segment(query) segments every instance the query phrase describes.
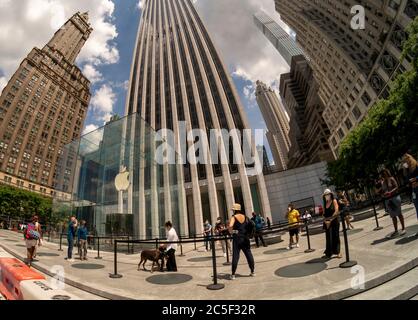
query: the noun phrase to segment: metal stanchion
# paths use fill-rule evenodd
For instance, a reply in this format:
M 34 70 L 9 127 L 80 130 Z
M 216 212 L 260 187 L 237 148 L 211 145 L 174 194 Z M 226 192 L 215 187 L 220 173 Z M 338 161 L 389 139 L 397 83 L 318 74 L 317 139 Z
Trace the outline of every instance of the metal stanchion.
M 231 265 L 231 263 L 229 257 L 228 242 L 229 240 L 227 235 L 225 235 L 225 239 L 226 251 L 226 257 L 227 261 L 222 265 Z
M 60 246 L 58 250 L 59 251 L 63 251 L 62 246 L 62 235 L 64 234 L 60 233 L 60 239 L 59 246 Z
M 130 241 L 129 243 L 130 239 L 130 237 L 128 234 L 127 239 L 128 239 L 127 248 L 128 246 L 127 250 L 127 254 L 131 253 L 130 252 Z
M 179 236 L 180 244 L 180 255 L 178 255 L 182 257 L 186 255 L 183 254 L 183 247 L 181 239 L 181 236 Z
M 94 258 L 97 259 L 102 259 L 102 257 L 100 255 L 100 237 L 97 237 L 97 257 Z
M 48 238 L 48 242 L 50 242 L 50 241 L 51 227 L 49 226 Z
M 213 272 L 213 283 L 207 286 L 207 289 L 212 290 L 219 290 L 224 288 L 226 286 L 223 284 L 221 284 L 217 282 L 217 274 L 216 259 L 216 255 L 215 244 L 213 236 L 211 238 L 212 254 Z
M 155 238 L 155 248 L 158 249 L 158 238 Z
M 342 224 L 343 228 L 344 242 L 345 246 L 346 260 L 345 262 L 340 264 L 340 268 L 350 268 L 356 265 L 357 265 L 357 261 L 351 260 L 353 261 L 350 261 L 349 252 L 349 248 L 347 232 L 346 224 L 345 219 L 345 211 L 342 211 L 341 214 Z
M 308 222 L 307 218 L 306 220 L 305 218 L 305 226 L 307 239 L 308 245 L 308 250 L 307 248 L 304 252 L 306 253 L 310 253 L 315 251 L 316 250 L 311 248 L 310 237 Z
M 373 231 L 378 231 L 383 229 L 383 227 L 379 226 L 379 224 L 376 208 L 374 198 L 372 194 L 370 192 L 374 214 L 375 219 L 376 223 L 376 228 L 373 229 Z
M 114 243 L 114 273 L 109 275 L 110 278 L 122 278 L 122 275 L 118 274 L 117 271 L 117 240 L 115 240 Z
M 196 251 L 197 250 L 196 241 L 196 234 L 194 234 L 194 250 Z

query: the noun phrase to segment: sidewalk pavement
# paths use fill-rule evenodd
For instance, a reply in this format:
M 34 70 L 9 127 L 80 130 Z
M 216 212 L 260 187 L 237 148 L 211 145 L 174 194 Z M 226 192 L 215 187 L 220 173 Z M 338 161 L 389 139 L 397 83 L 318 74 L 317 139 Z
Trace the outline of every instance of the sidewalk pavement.
M 118 254 L 118 271 L 123 277 L 119 279 L 110 279 L 109 274 L 113 273 L 113 252 L 101 252 L 102 260 L 95 260 L 96 251 L 89 251 L 89 260 L 70 263 L 65 260 L 66 246 L 62 252 L 58 251 L 59 245 L 52 243 L 47 243 L 38 250 L 39 262 L 34 262 L 34 267 L 45 273 L 50 273 L 51 268 L 58 265 L 63 266 L 65 271 L 66 283 L 108 299 L 156 299 L 160 300 L 207 299 L 231 300 L 266 299 L 341 299 L 360 293 L 362 289 L 352 287 L 353 277 L 359 276 L 358 272 L 364 271 L 366 289 L 383 283 L 413 268 L 418 265 L 418 238 L 414 236 L 418 231 L 418 227 L 415 209 L 410 205 L 405 205 L 403 210 L 407 227 L 407 235 L 387 240 L 387 235 L 394 231 L 390 217 L 380 217 L 379 222 L 384 229 L 375 232 L 375 218 L 354 222 L 355 229 L 348 232 L 349 238 L 350 257 L 359 263 L 354 269 L 343 269 L 338 266 L 344 259 L 334 259 L 327 261 L 320 259 L 323 254 L 325 243 L 325 234 L 311 236 L 311 247 L 317 250 L 311 253 L 303 253 L 307 246 L 306 236 L 300 238 L 300 247 L 287 251 L 288 235 L 283 236 L 284 242 L 252 250 L 256 263 L 256 278 L 250 277 L 244 255 L 241 254 L 236 280 L 228 280 L 232 267 L 223 265 L 225 261 L 219 244 L 217 248 L 217 262 L 218 282 L 225 284 L 225 288 L 217 291 L 210 291 L 205 287 L 212 283 L 212 263 L 211 252 L 204 252 L 203 242 L 195 252 L 193 244 L 185 244 L 183 249 L 185 256 L 177 256 L 178 273 L 172 273 L 155 271 L 153 274 L 149 271 L 151 264 L 147 264 L 148 271 L 136 271 L 140 255 Z M 0 246 L 20 258 L 26 257 L 24 242 L 21 235 L 10 231 L 0 230 Z M 344 242 L 341 234 L 342 253 L 345 258 Z

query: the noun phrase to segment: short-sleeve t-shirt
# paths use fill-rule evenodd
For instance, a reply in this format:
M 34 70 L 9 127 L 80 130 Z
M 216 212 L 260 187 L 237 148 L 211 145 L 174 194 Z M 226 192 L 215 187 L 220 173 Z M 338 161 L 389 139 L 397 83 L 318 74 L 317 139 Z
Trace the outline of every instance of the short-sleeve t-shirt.
M 299 221 L 300 214 L 298 210 L 294 209 L 288 214 L 288 222 L 290 225 L 298 223 Z

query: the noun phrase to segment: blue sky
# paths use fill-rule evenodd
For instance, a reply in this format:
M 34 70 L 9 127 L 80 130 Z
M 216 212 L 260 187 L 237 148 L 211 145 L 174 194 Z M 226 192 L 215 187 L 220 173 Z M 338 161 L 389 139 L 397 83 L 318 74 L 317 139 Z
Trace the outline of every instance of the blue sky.
M 92 98 L 85 124 L 84 134 L 102 126 L 113 114 L 124 115 L 127 83 L 130 75 L 130 69 L 140 15 L 139 0 L 21 0 L 17 1 L 7 0 L 0 0 L 0 44 L 7 43 L 7 46 L 0 46 L 0 91 L 33 47 L 42 48 L 59 28 L 77 11 L 83 12 L 89 11 L 90 21 L 94 31 L 83 48 L 77 60 L 78 65 L 83 72 L 92 82 L 91 90 Z M 275 49 L 253 23 L 253 14 L 261 9 L 265 11 L 287 30 L 274 8 L 274 0 L 192 0 L 224 62 L 233 78 L 251 127 L 255 129 L 265 129 L 265 124 L 255 100 L 255 81 L 260 80 L 277 89 L 281 73 L 289 72 L 289 67 Z

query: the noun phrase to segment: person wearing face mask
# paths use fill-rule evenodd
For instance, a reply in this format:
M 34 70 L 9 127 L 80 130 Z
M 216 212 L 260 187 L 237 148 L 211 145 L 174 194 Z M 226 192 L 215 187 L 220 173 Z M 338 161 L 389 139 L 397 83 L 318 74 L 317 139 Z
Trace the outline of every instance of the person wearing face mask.
M 323 258 L 331 258 L 334 254 L 338 258 L 342 258 L 340 251 L 340 237 L 339 235 L 340 223 L 338 219 L 339 213 L 339 208 L 338 203 L 330 189 L 326 189 L 323 194 L 324 210 L 323 214 L 324 218 L 324 227 L 326 235 L 326 249 Z
M 414 204 L 416 211 L 417 217 L 418 219 L 418 164 L 416 159 L 414 158 L 409 154 L 405 154 L 403 157 L 403 168 L 407 171 L 408 177 L 409 182 L 412 190 L 412 200 Z M 418 236 L 418 233 L 415 235 Z
M 299 211 L 295 209 L 293 204 L 289 204 L 288 207 L 288 211 L 287 216 L 289 227 L 289 246 L 285 249 L 289 250 L 293 248 L 294 245 L 298 249 L 299 247 L 299 233 L 300 219 L 300 215 Z M 293 239 L 294 235 L 296 239 L 295 243 Z
M 222 220 L 219 216 L 215 225 L 215 234 L 219 236 L 224 236 L 224 237 L 229 235 L 229 233 L 228 229 L 222 221 Z M 226 257 L 226 246 L 227 248 L 229 253 L 231 253 L 231 249 L 230 240 L 223 240 L 225 239 L 221 240 L 220 241 L 222 248 L 224 257 Z
M 388 236 L 388 238 L 392 238 L 399 235 L 404 235 L 406 234 L 404 218 L 402 214 L 401 201 L 400 195 L 394 196 L 398 189 L 398 184 L 388 169 L 384 169 L 380 174 L 382 178 L 382 183 L 381 188 L 376 190 L 378 193 L 382 194 L 385 199 L 385 206 L 387 211 L 392 219 L 393 225 L 395 229 L 393 233 Z M 398 227 L 398 218 L 402 226 L 402 230 L 399 234 Z
M 166 263 L 167 271 L 176 272 L 177 268 L 175 256 L 175 252 L 177 248 L 177 243 L 172 243 L 179 241 L 179 239 L 175 229 L 173 227 L 171 221 L 167 221 L 165 224 L 166 231 L 168 244 L 167 249 L 167 261 Z

